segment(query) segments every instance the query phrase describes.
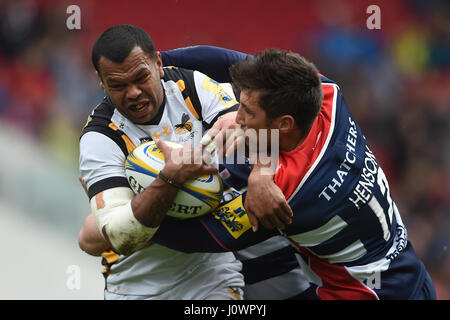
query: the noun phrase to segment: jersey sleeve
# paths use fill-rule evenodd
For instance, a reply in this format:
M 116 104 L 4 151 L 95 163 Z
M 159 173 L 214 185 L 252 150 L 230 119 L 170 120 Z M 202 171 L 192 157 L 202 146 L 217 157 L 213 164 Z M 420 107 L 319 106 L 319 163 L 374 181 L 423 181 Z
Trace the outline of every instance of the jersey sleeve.
M 212 46 L 200 45 L 161 52 L 163 64 L 165 66 L 169 66 L 171 65 L 193 70 L 197 70 L 222 83 L 231 82 L 231 78 L 229 72 L 229 68 L 235 63 L 246 58 L 251 56 L 244 53 L 228 49 Z
M 96 194 L 107 189 L 115 187 L 129 187 L 124 168 L 125 156 L 123 152 L 117 144 L 110 138 L 98 132 L 88 132 L 81 137 L 80 142 L 80 173 L 83 180 L 87 184 L 89 198 L 91 198 Z
M 198 218 L 186 219 L 182 220 L 166 216 L 157 232 L 153 237 L 151 241 L 170 248 L 176 250 L 189 253 L 196 252 L 213 252 L 236 251 L 246 248 L 276 235 L 274 231 L 267 230 L 262 227 L 258 229 L 258 232 L 253 232 L 250 222 L 243 208 L 243 199 L 245 194 L 239 196 L 231 201 L 223 204 L 213 212 Z
M 213 123 L 218 116 L 228 112 L 237 110 L 238 103 L 233 94 L 229 89 L 228 93 L 221 84 L 215 80 L 198 71 L 194 71 L 194 77 L 195 85 L 200 102 L 202 106 L 202 120 L 208 124 Z

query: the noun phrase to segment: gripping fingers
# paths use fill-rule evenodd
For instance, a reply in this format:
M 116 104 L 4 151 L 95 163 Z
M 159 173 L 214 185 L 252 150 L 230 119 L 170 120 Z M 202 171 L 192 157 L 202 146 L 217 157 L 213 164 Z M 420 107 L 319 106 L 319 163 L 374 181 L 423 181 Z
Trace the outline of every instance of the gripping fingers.
M 292 222 L 293 213 L 291 207 L 285 202 L 278 214 L 278 216 L 283 223 L 287 224 L 291 224 Z
M 237 133 L 236 133 L 226 141 L 226 148 L 225 157 L 228 157 L 234 153 L 245 141 L 244 136 Z
M 212 141 L 206 146 L 205 151 L 206 151 L 211 154 L 216 151 L 217 147 L 216 143 L 213 141 Z
M 218 131 L 219 130 L 211 129 L 201 138 L 200 144 L 204 150 L 204 152 L 206 152 L 210 154 L 214 153 L 217 149 L 217 145 L 215 141 Z
M 202 138 L 200 142 L 203 146 L 207 146 L 212 142 L 212 138 L 209 133 L 209 132 L 205 134 Z
M 261 223 L 265 228 L 270 229 L 278 228 L 280 229 L 284 229 L 285 227 L 284 223 L 282 223 L 278 217 L 279 216 L 273 215 L 272 216 L 268 216 L 261 220 Z
M 253 233 L 254 231 L 255 233 L 258 229 L 258 220 L 256 216 L 252 213 L 251 212 L 246 210 L 247 215 L 252 226 Z

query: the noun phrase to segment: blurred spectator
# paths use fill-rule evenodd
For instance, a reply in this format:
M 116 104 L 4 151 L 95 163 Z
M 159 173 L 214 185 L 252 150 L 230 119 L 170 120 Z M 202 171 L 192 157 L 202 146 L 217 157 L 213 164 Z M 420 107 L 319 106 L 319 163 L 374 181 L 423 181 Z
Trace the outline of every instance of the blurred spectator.
M 0 4 L 0 47 L 3 55 L 9 58 L 13 58 L 21 53 L 25 49 L 35 40 L 41 36 L 44 32 L 43 27 L 44 21 L 41 15 L 38 4 L 32 0 L 24 0 L 18 1 L 8 0 Z

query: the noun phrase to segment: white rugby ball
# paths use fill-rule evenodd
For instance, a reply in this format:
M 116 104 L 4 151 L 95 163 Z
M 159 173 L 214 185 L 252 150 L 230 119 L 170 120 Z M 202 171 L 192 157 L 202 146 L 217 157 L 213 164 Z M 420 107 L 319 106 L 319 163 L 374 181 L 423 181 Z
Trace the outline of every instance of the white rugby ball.
M 191 218 L 203 215 L 217 208 L 221 200 L 223 192 L 223 186 L 221 178 L 218 174 L 213 174 L 209 175 L 204 175 L 192 180 L 188 180 L 183 184 L 183 188 L 179 191 L 167 214 L 173 217 L 180 218 Z M 135 148 L 128 156 L 125 162 L 125 170 L 128 181 L 132 189 L 137 194 L 145 190 L 157 177 L 159 173 L 165 166 L 164 156 L 153 140 L 142 144 Z M 181 148 L 181 144 L 168 141 L 163 141 L 173 148 Z

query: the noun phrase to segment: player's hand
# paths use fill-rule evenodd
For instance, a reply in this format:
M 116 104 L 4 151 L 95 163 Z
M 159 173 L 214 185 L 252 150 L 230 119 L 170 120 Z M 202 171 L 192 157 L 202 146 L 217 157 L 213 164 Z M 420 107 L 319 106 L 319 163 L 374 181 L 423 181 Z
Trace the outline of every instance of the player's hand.
M 200 176 L 208 174 L 214 174 L 218 172 L 217 168 L 208 165 L 203 162 L 202 155 L 202 147 L 193 148 L 189 142 L 182 145 L 182 148 L 173 148 L 169 146 L 163 141 L 159 139 L 155 141 L 157 146 L 163 154 L 165 159 L 164 174 L 181 184 L 188 180 L 194 179 Z
M 273 229 L 275 228 L 284 229 L 286 225 L 291 223 L 293 214 L 292 210 L 285 198 L 280 188 L 273 182 L 273 175 L 261 174 L 261 169 L 255 166 L 250 175 L 248 181 L 248 188 L 244 204 L 244 208 L 249 218 L 253 231 L 257 231 L 259 221 L 266 229 Z
M 239 124 L 236 123 L 235 118 L 236 120 L 237 111 L 227 113 L 219 118 L 203 137 L 201 141 L 201 144 L 208 153 L 211 154 L 215 151 L 222 158 L 232 154 L 240 143 L 244 142 L 244 133 Z

